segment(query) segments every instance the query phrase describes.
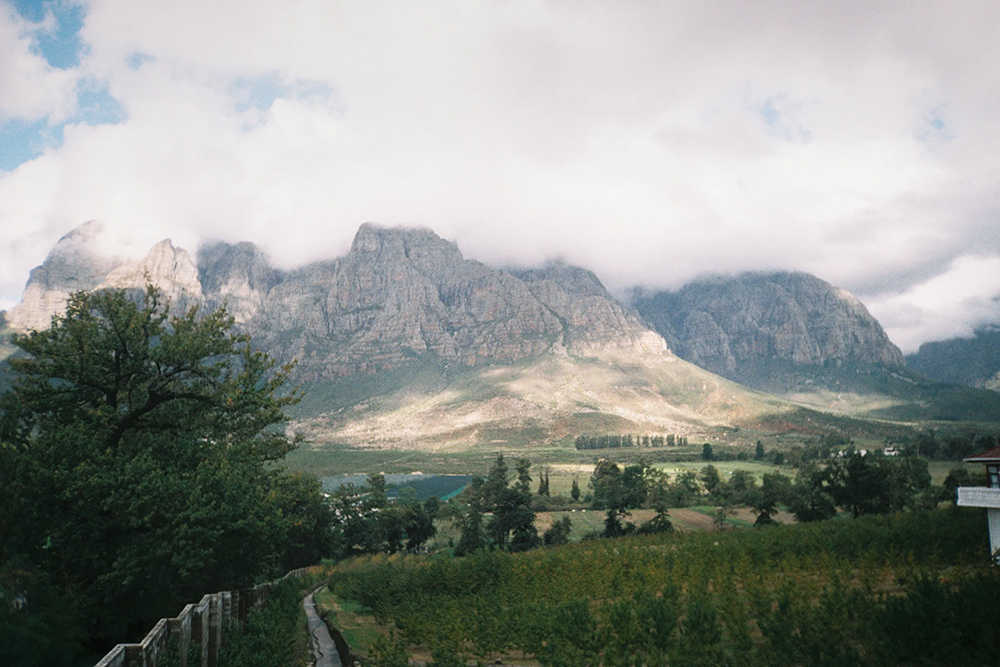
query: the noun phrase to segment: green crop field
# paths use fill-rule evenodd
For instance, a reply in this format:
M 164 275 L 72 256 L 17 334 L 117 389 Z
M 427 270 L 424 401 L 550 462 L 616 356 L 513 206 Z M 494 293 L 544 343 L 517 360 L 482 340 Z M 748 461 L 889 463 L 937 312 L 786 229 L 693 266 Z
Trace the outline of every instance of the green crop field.
M 584 542 L 521 554 L 482 552 L 466 557 L 368 556 L 342 562 L 335 568 L 329 584 L 338 599 L 362 605 L 382 627 L 394 626 L 417 655 L 454 654 L 508 664 L 575 665 L 992 665 L 1000 643 L 1000 576 L 989 563 L 982 511 L 952 509 L 718 533 L 701 531 Z

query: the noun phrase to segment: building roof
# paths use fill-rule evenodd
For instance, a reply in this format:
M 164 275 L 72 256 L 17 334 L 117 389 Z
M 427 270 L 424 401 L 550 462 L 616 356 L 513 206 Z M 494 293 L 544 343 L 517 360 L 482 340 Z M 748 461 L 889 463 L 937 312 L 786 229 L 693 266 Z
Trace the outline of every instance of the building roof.
M 969 462 L 1000 462 L 1000 447 L 996 447 L 973 455 L 965 458 L 964 461 Z

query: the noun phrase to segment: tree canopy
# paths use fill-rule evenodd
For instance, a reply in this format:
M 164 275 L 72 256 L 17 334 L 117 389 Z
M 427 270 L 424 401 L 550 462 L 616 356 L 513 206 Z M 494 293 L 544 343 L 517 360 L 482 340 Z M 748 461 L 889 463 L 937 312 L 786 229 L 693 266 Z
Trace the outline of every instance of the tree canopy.
M 330 518 L 316 479 L 290 475 L 272 464 L 297 445 L 283 430 L 284 408 L 298 401 L 297 391 L 284 391 L 291 366 L 281 367 L 233 329 L 234 319 L 223 309 L 203 314 L 195 306 L 176 316 L 155 287 L 143 292 L 107 291 L 72 295 L 64 316 L 54 317 L 50 328 L 13 339 L 28 357 L 10 361 L 16 373 L 14 389 L 0 399 L 0 499 L 5 510 L 0 521 L 0 569 L 16 562 L 53 584 L 69 607 L 83 635 L 95 649 L 140 636 L 161 616 L 170 615 L 206 592 L 242 587 L 287 568 L 316 562 L 325 550 Z

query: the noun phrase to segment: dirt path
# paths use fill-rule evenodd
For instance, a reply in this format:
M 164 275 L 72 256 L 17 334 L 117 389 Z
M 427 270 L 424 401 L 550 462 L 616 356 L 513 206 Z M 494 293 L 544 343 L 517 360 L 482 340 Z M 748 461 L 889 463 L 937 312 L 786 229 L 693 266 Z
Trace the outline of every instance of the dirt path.
M 318 614 L 314 603 L 313 592 L 303 599 L 303 605 L 308 621 L 308 627 L 312 641 L 314 658 L 315 658 L 314 667 L 343 667 L 333 640 L 325 624 Z

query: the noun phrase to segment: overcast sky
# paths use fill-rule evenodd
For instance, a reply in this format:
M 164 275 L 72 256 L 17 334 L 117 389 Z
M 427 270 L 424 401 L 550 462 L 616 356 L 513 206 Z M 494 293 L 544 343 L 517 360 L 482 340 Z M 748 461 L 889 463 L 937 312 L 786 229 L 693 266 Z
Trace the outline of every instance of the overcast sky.
M 257 241 L 283 268 L 344 254 L 361 222 L 427 226 L 458 243 L 465 255 L 495 265 L 532 265 L 556 256 L 591 269 L 614 291 L 633 285 L 673 288 L 705 272 L 783 269 L 805 270 L 857 294 L 906 352 L 926 341 L 967 334 L 977 325 L 1000 317 L 1000 2 L 641 2 L 523 1 L 501 2 L 107 0 L 42 2 L 0 0 L 0 309 L 17 303 L 28 275 L 60 236 L 90 218 L 104 221 L 117 250 L 139 255 L 165 236 L 192 251 L 205 239 Z

